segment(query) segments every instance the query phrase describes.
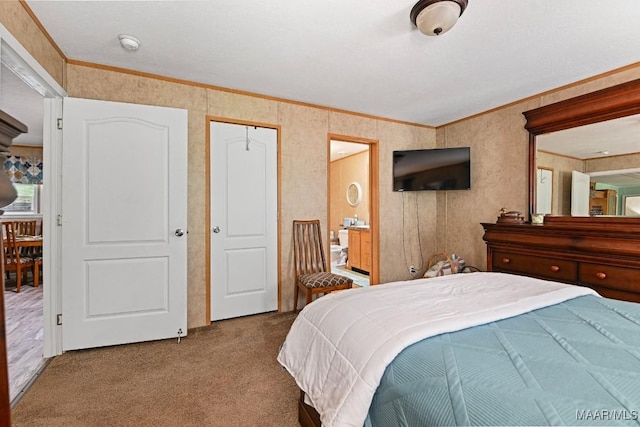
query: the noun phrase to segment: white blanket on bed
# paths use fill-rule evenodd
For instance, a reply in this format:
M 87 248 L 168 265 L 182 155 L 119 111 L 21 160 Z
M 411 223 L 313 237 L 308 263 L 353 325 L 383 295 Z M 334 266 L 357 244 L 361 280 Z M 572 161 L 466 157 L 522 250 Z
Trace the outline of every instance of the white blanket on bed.
M 578 296 L 597 293 L 588 288 L 499 273 L 471 273 L 392 283 L 334 293 L 318 299 L 301 311 L 291 328 L 278 356 L 278 360 L 295 379 L 301 390 L 305 391 L 308 401 L 320 414 L 323 427 L 354 426 L 362 427 L 375 391 L 388 364 L 406 347 L 425 338 L 515 316 L 532 310 L 559 303 Z

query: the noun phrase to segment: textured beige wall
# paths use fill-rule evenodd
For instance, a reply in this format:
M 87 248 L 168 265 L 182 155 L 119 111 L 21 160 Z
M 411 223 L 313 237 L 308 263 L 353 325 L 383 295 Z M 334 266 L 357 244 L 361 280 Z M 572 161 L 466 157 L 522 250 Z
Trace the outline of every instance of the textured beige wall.
M 410 279 L 408 268 L 411 264 L 422 271 L 426 269 L 425 264 L 430 255 L 436 251 L 436 192 L 427 191 L 409 192 L 392 192 L 392 154 L 394 150 L 407 150 L 425 148 L 436 148 L 436 131 L 387 122 L 378 122 L 378 128 L 380 143 L 379 174 L 379 195 L 380 215 L 379 228 L 380 250 L 380 283 Z
M 482 239 L 483 231 L 480 222 L 495 222 L 499 209 L 505 207 L 510 210 L 518 210 L 528 214 L 528 134 L 524 129 L 525 120 L 521 112 L 629 81 L 640 78 L 640 65 L 562 90 L 532 98 L 519 103 L 437 128 L 438 147 L 470 146 L 472 158 L 472 187 L 470 191 L 448 192 L 439 196 L 437 205 L 438 219 L 438 250 L 459 253 L 471 264 L 486 269 L 486 246 Z
M 596 159 L 582 160 L 556 155 L 547 152 L 537 151 L 536 165 L 553 169 L 553 192 L 552 213 L 556 215 L 570 215 L 571 209 L 571 183 L 573 170 L 579 171 L 584 173 L 611 170 L 616 170 L 634 168 L 640 168 L 640 153 L 622 156 L 615 156 Z
M 632 155 L 618 156 L 614 156 L 597 159 L 585 160 L 585 172 L 595 172 L 613 170 L 618 170 L 636 168 L 640 168 L 640 153 L 630 154 Z M 640 148 L 640 141 L 638 144 Z
M 528 161 L 528 134 L 523 127 L 525 122 L 522 111 L 539 106 L 534 101 L 523 105 L 512 106 L 437 129 L 445 147 L 469 146 L 471 151 L 471 189 L 463 191 L 449 191 L 441 195 L 438 204 L 438 216 L 439 232 L 438 239 L 439 251 L 460 254 L 468 264 L 485 270 L 486 265 L 486 250 L 482 239 L 483 231 L 480 222 L 495 222 L 501 208 L 526 212 L 528 204 L 528 185 L 526 168 Z
M 35 24 L 25 9 L 18 0 L 2 0 L 0 3 L 0 22 L 45 69 L 60 85 L 64 87 L 64 79 L 66 64 L 64 59 Z
M 425 268 L 424 262 L 435 251 L 455 252 L 464 256 L 469 264 L 485 268 L 486 254 L 480 222 L 494 222 L 500 207 L 527 211 L 528 136 L 524 129 L 523 111 L 627 81 L 640 78 L 640 66 L 564 90 L 544 95 L 494 111 L 441 127 L 437 130 L 220 91 L 74 65 L 68 65 L 34 24 L 18 0 L 0 1 L 0 21 L 72 96 L 86 98 L 185 108 L 189 113 L 189 146 L 188 219 L 189 223 L 188 298 L 189 327 L 205 326 L 206 286 L 206 204 L 205 159 L 207 115 L 257 122 L 281 126 L 279 153 L 280 179 L 280 244 L 281 268 L 280 281 L 282 310 L 292 309 L 293 277 L 290 221 L 302 218 L 319 218 L 327 230 L 327 185 L 328 181 L 327 138 L 328 133 L 379 140 L 379 195 L 380 281 L 385 282 L 409 278 L 408 265 Z M 391 190 L 392 150 L 431 148 L 440 147 L 470 146 L 472 159 L 472 189 L 466 191 L 398 193 Z
M 397 199 L 399 194 L 391 194 L 391 152 L 396 149 L 432 146 L 435 140 L 435 130 L 421 127 L 394 123 L 283 102 L 185 85 L 110 71 L 69 64 L 67 72 L 67 90 L 70 96 L 77 97 L 183 108 L 189 111 L 189 176 L 188 202 L 189 222 L 188 298 L 189 328 L 207 324 L 205 317 L 207 284 L 206 279 L 206 185 L 205 172 L 208 161 L 205 157 L 207 115 L 281 126 L 279 154 L 280 170 L 280 190 L 281 306 L 283 310 L 291 310 L 293 303 L 293 272 L 290 223 L 295 219 L 320 218 L 326 231 L 327 222 L 328 162 L 327 137 L 329 133 L 379 140 L 380 150 L 380 269 L 382 282 L 409 277 L 408 270 L 398 262 L 402 221 L 394 220 L 402 215 L 402 204 Z M 435 198 L 422 197 L 420 201 L 421 211 L 435 217 Z M 426 247 L 431 246 L 435 224 L 422 227 L 421 237 Z M 406 244 L 410 251 L 419 246 L 411 230 Z M 408 221 L 408 228 L 416 229 L 415 221 Z
M 333 230 L 337 239 L 338 230 L 342 228 L 343 219 L 347 217 L 352 218 L 357 214 L 359 219 L 368 224 L 370 220 L 369 209 L 369 152 L 365 151 L 342 159 L 336 160 L 330 163 L 330 230 Z M 358 182 L 362 189 L 362 200 L 358 206 L 353 207 L 347 202 L 346 193 L 347 187 L 354 182 Z

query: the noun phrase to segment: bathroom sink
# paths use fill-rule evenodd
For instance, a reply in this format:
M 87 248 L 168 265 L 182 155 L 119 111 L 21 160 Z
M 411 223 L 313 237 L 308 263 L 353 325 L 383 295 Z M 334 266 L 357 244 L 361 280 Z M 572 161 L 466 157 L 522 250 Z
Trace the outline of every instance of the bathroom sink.
M 369 225 L 351 225 L 350 228 L 367 229 L 369 229 Z

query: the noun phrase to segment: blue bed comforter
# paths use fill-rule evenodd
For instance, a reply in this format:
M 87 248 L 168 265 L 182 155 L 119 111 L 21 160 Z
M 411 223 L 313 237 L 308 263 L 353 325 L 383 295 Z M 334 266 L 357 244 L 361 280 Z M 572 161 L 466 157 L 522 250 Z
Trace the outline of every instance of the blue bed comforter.
M 583 296 L 552 306 L 530 312 L 516 317 L 426 339 L 408 347 L 388 366 L 373 399 L 366 426 L 490 425 L 640 425 L 640 305 L 592 296 Z

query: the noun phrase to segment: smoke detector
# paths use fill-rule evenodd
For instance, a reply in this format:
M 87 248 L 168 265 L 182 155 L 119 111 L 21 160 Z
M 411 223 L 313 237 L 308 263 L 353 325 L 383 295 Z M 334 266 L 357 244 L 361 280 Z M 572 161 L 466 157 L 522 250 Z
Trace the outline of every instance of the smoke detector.
M 121 45 L 125 50 L 130 51 L 136 51 L 139 49 L 140 45 L 140 41 L 136 38 L 130 35 L 122 34 L 121 33 L 118 37 L 119 40 Z

